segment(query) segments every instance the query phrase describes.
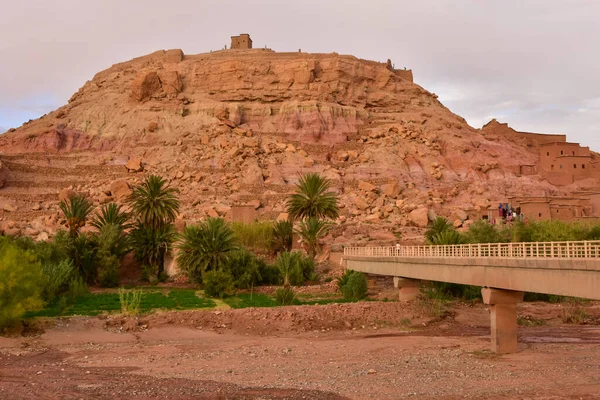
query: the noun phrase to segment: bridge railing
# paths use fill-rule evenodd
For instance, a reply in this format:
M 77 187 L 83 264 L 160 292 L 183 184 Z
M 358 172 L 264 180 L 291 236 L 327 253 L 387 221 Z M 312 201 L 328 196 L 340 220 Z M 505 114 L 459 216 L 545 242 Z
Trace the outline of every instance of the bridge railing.
M 344 247 L 344 256 L 379 257 L 412 257 L 421 258 L 428 257 L 451 258 L 473 258 L 484 257 L 507 258 L 563 258 L 567 259 L 578 258 L 600 258 L 600 241 L 574 241 L 570 242 L 538 242 L 516 243 L 493 243 L 450 245 L 404 246 L 376 247 Z

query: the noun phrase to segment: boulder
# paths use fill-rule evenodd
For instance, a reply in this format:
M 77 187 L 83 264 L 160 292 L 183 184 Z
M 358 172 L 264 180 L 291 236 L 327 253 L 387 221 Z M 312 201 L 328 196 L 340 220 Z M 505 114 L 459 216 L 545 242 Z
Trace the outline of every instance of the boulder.
M 75 196 L 77 193 L 74 191 L 70 189 L 66 188 L 60 190 L 58 195 L 58 199 L 60 202 L 68 200 Z
M 168 71 L 162 70 L 158 72 L 158 76 L 160 81 L 161 86 L 165 93 L 170 94 L 176 94 L 182 91 L 182 83 L 180 79 L 179 75 L 177 71 Z
M 381 189 L 382 193 L 391 198 L 395 198 L 399 195 L 401 190 L 398 182 L 393 182 L 388 184 L 382 185 Z
M 8 169 L 0 161 L 0 188 L 2 188 L 5 186 L 8 175 Z
M 113 198 L 118 201 L 124 200 L 131 195 L 132 191 L 128 183 L 124 180 L 118 180 L 113 182 L 110 186 L 110 190 Z
M 174 221 L 174 225 L 177 232 L 183 232 L 187 225 L 185 220 L 181 217 L 179 217 Z
M 5 203 L 2 208 L 6 212 L 13 212 L 17 210 L 17 207 L 14 205 L 10 203 Z
M 364 191 L 371 192 L 375 192 L 377 191 L 377 187 L 374 185 L 368 182 L 364 181 L 359 181 L 358 186 L 359 189 Z
M 354 202 L 354 203 L 359 210 L 363 210 L 363 211 L 369 208 L 369 205 L 367 201 L 360 197 L 355 197 Z
M 433 209 L 429 209 L 428 213 L 428 217 L 429 221 L 433 221 L 437 218 L 437 214 Z
M 158 123 L 153 121 L 148 124 L 147 129 L 149 132 L 153 132 L 157 130 L 158 128 Z
M 423 228 L 427 227 L 429 220 L 428 216 L 429 212 L 428 208 L 424 207 L 419 207 L 410 212 L 408 216 L 410 223 L 415 226 Z
M 248 202 L 245 205 L 254 207 L 255 210 L 261 207 L 261 201 L 259 200 L 252 200 Z
M 224 204 L 219 203 L 214 206 L 214 210 L 221 216 L 225 216 L 231 209 L 231 207 Z
M 160 79 L 158 75 L 155 71 L 146 71 L 139 74 L 132 84 L 131 92 L 131 96 L 135 99 L 139 101 L 144 101 L 149 99 L 161 88 L 161 84 Z
M 125 165 L 126 169 L 130 172 L 142 172 L 143 170 L 142 162 L 140 158 L 136 157 L 135 158 L 131 158 Z
M 184 52 L 180 49 L 173 49 L 169 50 L 164 51 L 164 62 L 167 63 L 178 63 L 182 61 L 184 57 Z
M 277 218 L 276 221 L 278 222 L 285 221 L 289 220 L 289 214 L 287 213 L 280 213 Z

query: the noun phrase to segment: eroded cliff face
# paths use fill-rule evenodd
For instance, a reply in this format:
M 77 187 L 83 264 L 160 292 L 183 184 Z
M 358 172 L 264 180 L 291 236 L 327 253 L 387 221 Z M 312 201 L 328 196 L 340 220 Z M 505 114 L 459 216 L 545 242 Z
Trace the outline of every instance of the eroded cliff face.
M 414 216 L 426 208 L 448 216 L 458 208 L 473 214 L 515 194 L 545 195 L 557 190 L 537 176 L 517 176 L 518 166 L 536 164 L 538 155 L 502 137 L 486 137 L 442 105 L 434 95 L 383 64 L 335 54 L 279 53 L 258 49 L 245 51 L 233 50 L 186 56 L 179 50 L 161 51 L 114 66 L 99 73 L 72 96 L 67 105 L 0 137 L 0 147 L 5 165 L 13 171 L 6 190 L 0 191 L 1 200 L 17 208 L 7 218 L 18 220 L 25 230 L 29 219 L 44 218 L 55 221 L 38 225 L 33 231 L 52 233 L 57 221 L 56 193 L 66 186 L 88 194 L 99 203 L 112 200 L 110 185 L 119 179 L 134 185 L 143 174 L 128 174 L 124 166 L 129 158 L 142 158 L 145 172 L 166 175 L 181 192 L 184 218 L 189 222 L 211 215 L 226 215 L 231 205 L 260 200 L 259 215 L 273 219 L 283 212 L 285 195 L 292 191 L 300 173 L 319 172 L 328 177 L 341 196 L 342 212 L 341 224 L 329 240 L 332 244 L 360 240 L 363 223 L 378 223 L 378 230 L 394 230 L 402 226 L 423 224 Z

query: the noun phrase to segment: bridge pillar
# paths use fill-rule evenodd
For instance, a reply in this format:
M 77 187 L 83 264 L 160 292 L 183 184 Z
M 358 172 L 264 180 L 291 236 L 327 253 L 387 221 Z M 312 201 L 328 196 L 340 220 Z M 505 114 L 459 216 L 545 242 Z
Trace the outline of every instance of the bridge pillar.
M 394 287 L 399 289 L 399 301 L 411 301 L 416 299 L 420 292 L 420 287 L 421 281 L 414 279 L 399 277 L 393 277 Z
M 491 288 L 482 288 L 482 295 L 484 303 L 491 306 L 491 350 L 498 354 L 516 353 L 518 348 L 517 339 L 517 311 L 516 306 L 518 302 L 523 302 L 524 292 L 506 290 Z

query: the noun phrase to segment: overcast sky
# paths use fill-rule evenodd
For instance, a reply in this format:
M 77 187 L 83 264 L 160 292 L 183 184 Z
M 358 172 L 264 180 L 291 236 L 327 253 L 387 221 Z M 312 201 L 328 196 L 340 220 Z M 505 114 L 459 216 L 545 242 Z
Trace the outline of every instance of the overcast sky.
M 397 68 L 412 68 L 416 83 L 437 94 L 445 105 L 478 128 L 494 117 L 519 130 L 548 133 L 566 133 L 569 139 L 600 150 L 600 0 L 334 0 L 307 0 L 291 2 L 280 0 L 172 0 L 168 1 L 148 0 L 0 0 L 0 129 L 14 127 L 65 104 L 71 95 L 97 72 L 113 64 L 160 49 L 181 48 L 190 55 L 229 46 L 231 34 L 250 33 L 256 47 L 267 46 L 277 51 L 336 52 L 379 61 L 392 60 Z

